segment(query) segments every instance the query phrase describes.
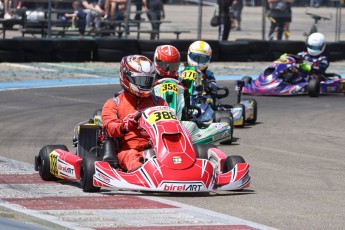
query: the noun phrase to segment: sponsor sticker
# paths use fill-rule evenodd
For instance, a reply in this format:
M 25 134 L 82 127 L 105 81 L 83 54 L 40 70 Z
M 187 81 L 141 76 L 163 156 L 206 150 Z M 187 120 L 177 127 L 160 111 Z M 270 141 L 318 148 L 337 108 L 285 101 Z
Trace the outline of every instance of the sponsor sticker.
M 74 167 L 70 165 L 60 164 L 58 162 L 58 170 L 64 174 L 65 175 L 69 177 L 75 178 L 75 172 Z
M 100 173 L 96 173 L 97 177 L 103 181 L 101 182 L 110 183 L 110 179 L 102 174 Z
M 227 131 L 222 133 L 217 135 L 216 135 L 212 137 L 212 140 L 215 141 L 219 140 L 228 136 L 230 136 L 230 133 Z
M 337 92 L 337 86 L 328 86 L 326 90 L 326 92 L 331 92 L 329 93 L 333 92 Z
M 58 159 L 59 154 L 56 152 L 54 151 L 49 154 L 50 164 L 50 173 L 57 177 L 60 177 L 58 169 L 58 163 L 57 165 Z
M 162 183 L 160 187 L 163 188 L 164 191 L 186 191 L 195 192 L 202 191 L 202 190 L 204 187 L 203 183 L 199 182 L 195 183 L 184 183 L 174 182 L 170 182 L 168 183 Z
M 174 164 L 181 164 L 182 162 L 182 158 L 179 156 L 174 156 L 172 159 Z
M 224 125 L 221 123 L 215 123 L 215 128 L 219 131 L 223 131 L 224 129 Z

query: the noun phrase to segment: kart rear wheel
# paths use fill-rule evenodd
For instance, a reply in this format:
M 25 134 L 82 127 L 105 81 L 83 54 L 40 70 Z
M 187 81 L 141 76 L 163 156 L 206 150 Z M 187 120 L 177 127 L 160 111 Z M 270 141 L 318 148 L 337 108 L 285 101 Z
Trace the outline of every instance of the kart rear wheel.
M 38 156 L 35 157 L 35 168 L 39 173 L 39 174 L 43 180 L 47 181 L 51 181 L 59 179 L 55 177 L 50 171 L 50 166 L 51 166 L 49 154 L 54 150 L 57 149 L 68 151 L 68 148 L 64 145 L 46 145 L 40 149 Z
M 318 97 L 320 93 L 320 83 L 319 79 L 314 78 L 312 79 L 308 82 L 308 93 L 310 97 Z
M 226 141 L 220 142 L 220 144 L 223 144 L 228 145 L 232 144 L 233 140 L 233 119 L 230 117 L 222 117 L 219 122 L 224 122 L 228 124 L 230 126 L 231 130 L 231 139 Z
M 246 99 L 252 102 L 253 104 L 253 118 L 251 119 L 246 120 L 246 123 L 251 124 L 255 124 L 257 120 L 257 101 L 254 99 Z
M 245 121 L 246 123 L 245 119 L 246 115 L 245 106 L 242 104 L 237 104 L 232 107 L 234 108 L 241 108 L 242 112 L 241 116 L 243 117 L 242 123 L 238 125 L 235 126 L 237 127 L 241 127 L 242 129 L 245 125 Z
M 242 76 L 242 81 L 244 81 L 246 83 L 250 84 L 252 80 L 252 77 L 248 76 L 244 76 L 243 78 Z
M 224 163 L 223 172 L 224 173 L 231 171 L 235 166 L 236 164 L 241 163 L 245 163 L 245 161 L 243 157 L 238 155 L 234 155 L 230 156 L 227 156 L 227 157 Z
M 212 144 L 194 144 L 194 149 L 196 154 L 196 158 L 203 159 L 208 159 L 208 149 L 213 148 L 217 148 L 217 146 Z
M 97 156 L 89 154 L 86 154 L 83 159 L 81 168 L 80 173 L 80 180 L 81 186 L 84 192 L 96 192 L 100 191 L 100 187 L 95 187 L 93 184 L 93 176 L 95 173 L 95 161 L 99 161 L 100 160 Z

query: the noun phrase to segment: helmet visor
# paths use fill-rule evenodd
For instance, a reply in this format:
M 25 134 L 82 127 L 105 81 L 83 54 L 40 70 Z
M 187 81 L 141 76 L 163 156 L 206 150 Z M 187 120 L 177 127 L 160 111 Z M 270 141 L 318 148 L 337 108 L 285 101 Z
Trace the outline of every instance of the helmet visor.
M 308 48 L 315 51 L 321 51 L 323 48 L 323 46 L 315 45 L 308 45 Z
M 178 70 L 179 68 L 180 62 L 166 62 L 156 59 L 156 62 L 157 64 L 162 70 L 167 71 L 173 72 Z
M 200 64 L 205 64 L 209 62 L 210 62 L 211 57 L 207 55 L 196 53 L 191 53 L 193 52 L 189 53 L 189 57 L 191 60 Z
M 147 90 L 151 90 L 154 85 L 155 79 L 156 78 L 152 75 L 142 75 L 128 76 L 127 74 L 127 78 L 130 83 L 134 84 L 140 88 L 141 89 Z

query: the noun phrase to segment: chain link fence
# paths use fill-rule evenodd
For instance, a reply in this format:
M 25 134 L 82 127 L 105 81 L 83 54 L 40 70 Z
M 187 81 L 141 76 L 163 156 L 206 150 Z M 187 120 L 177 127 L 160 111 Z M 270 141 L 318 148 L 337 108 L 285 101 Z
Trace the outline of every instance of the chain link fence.
M 182 39 L 211 39 L 216 40 L 218 37 L 218 27 L 210 27 L 210 21 L 213 15 L 216 4 L 216 0 L 203 0 L 200 5 L 199 0 L 167 0 L 165 6 L 166 18 L 164 19 L 172 23 L 162 23 L 160 30 L 182 30 L 189 31 L 189 33 L 182 33 L 179 38 Z M 309 31 L 314 22 L 313 18 L 306 14 L 307 10 L 321 16 L 330 16 L 332 20 L 326 21 L 319 21 L 317 26 L 319 31 L 325 34 L 328 41 L 340 41 L 345 39 L 343 33 L 345 30 L 342 18 L 344 18 L 342 7 L 344 4 L 344 0 L 307 0 L 303 1 L 295 1 L 292 8 L 292 22 L 290 28 L 290 40 L 305 40 L 306 38 L 304 34 Z M 242 13 L 242 20 L 241 31 L 232 30 L 229 37 L 229 41 L 233 41 L 237 39 L 257 39 L 268 40 L 269 21 L 266 16 L 266 10 L 262 5 L 262 0 L 246 0 Z M 22 0 L 22 5 L 31 12 L 42 10 L 46 13 L 45 17 L 54 20 L 59 20 L 62 14 L 53 10 L 72 10 L 72 0 Z M 151 25 L 145 13 L 143 13 L 143 18 L 146 22 L 141 25 L 141 30 L 148 30 L 152 29 Z M 160 35 L 160 39 L 177 39 L 174 34 L 165 33 Z M 136 10 L 134 4 L 131 4 L 129 19 L 133 19 Z M 137 33 L 126 34 L 126 38 L 137 38 Z M 150 39 L 148 34 L 143 34 L 139 39 Z M 8 35 L 8 37 L 20 35 L 14 31 Z M 15 1 L 11 0 L 10 5 L 12 8 Z M 49 6 L 52 10 L 49 18 Z M 313 4 L 319 2 L 318 8 Z

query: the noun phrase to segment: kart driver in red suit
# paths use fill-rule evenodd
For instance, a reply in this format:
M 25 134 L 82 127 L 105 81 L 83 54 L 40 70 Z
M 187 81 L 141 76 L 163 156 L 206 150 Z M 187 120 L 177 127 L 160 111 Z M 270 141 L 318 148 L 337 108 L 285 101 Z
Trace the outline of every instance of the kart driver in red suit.
M 140 55 L 131 55 L 123 58 L 120 65 L 120 83 L 124 91 L 119 95 L 117 97 L 108 99 L 104 105 L 102 111 L 102 117 L 103 129 L 107 131 L 108 135 L 112 138 L 118 138 L 120 148 L 117 155 L 120 167 L 125 170 L 132 171 L 140 167 L 144 161 L 144 157 L 143 150 L 148 146 L 150 139 L 146 131 L 138 127 L 139 123 L 135 118 L 141 110 L 154 106 L 167 106 L 167 104 L 162 98 L 151 95 L 155 80 L 155 69 L 151 60 L 144 56 Z

